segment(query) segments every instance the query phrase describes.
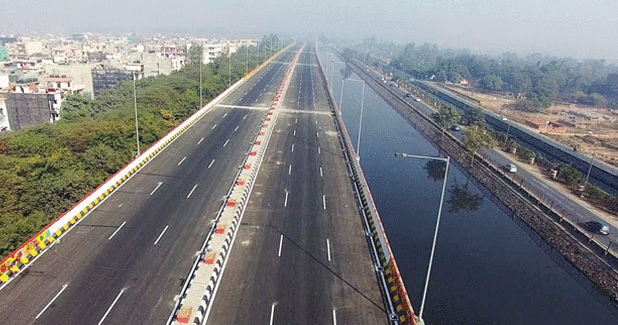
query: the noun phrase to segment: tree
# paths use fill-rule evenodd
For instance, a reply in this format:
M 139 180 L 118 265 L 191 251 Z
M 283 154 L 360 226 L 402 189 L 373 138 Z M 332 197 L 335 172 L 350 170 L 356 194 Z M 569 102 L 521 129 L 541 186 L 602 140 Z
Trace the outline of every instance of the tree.
M 488 131 L 484 126 L 476 125 L 472 125 L 464 131 L 465 138 L 464 143 L 465 146 L 471 154 L 471 166 L 473 166 L 474 158 L 476 154 L 480 149 L 488 147 L 492 147 L 495 143 L 495 141 Z
M 191 65 L 196 65 L 202 62 L 203 51 L 203 47 L 202 45 L 192 44 L 189 48 L 187 54 L 187 60 L 186 64 Z
M 457 109 L 445 106 L 441 106 L 438 112 L 432 114 L 432 117 L 436 123 L 437 123 L 441 126 L 442 138 L 444 134 L 444 130 L 449 128 L 457 123 L 460 119 L 461 115 Z
M 496 75 L 488 75 L 481 79 L 480 84 L 481 88 L 492 91 L 501 90 L 503 87 L 504 83 L 501 77 Z

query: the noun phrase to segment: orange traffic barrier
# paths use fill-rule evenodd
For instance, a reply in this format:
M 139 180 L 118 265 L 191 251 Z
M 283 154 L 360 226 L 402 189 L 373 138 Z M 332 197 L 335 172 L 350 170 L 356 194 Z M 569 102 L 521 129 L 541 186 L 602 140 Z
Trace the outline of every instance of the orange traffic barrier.
M 181 323 L 188 323 L 192 313 L 192 308 L 190 307 L 182 307 L 177 316 L 177 321 Z
M 260 142 L 259 140 L 254 143 L 257 145 L 261 145 L 261 140 Z
M 213 252 L 209 252 L 205 257 L 204 259 L 204 263 L 209 264 L 213 264 L 216 257 L 216 254 Z
M 252 156 L 254 156 L 258 153 L 256 151 L 252 151 L 250 154 Z
M 245 169 L 247 170 L 251 168 L 251 165 L 249 164 L 245 164 L 244 166 L 244 170 Z
M 236 201 L 234 200 L 229 200 L 227 204 L 228 207 L 235 207 L 236 205 Z
M 225 224 L 219 224 L 216 229 L 215 232 L 218 234 L 223 234 L 225 230 Z
M 244 180 L 240 179 L 236 182 L 238 183 L 236 184 L 241 186 L 245 184 Z

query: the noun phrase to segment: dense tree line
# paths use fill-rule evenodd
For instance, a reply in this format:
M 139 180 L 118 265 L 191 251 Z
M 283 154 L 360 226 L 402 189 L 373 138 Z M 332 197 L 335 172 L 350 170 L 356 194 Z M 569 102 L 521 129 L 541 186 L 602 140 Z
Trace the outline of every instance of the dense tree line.
M 440 50 L 436 45 L 426 44 L 418 46 L 412 43 L 401 48 L 389 65 L 406 73 L 413 77 L 419 79 L 456 82 L 465 79 L 481 89 L 493 91 L 508 91 L 518 98 L 518 105 L 524 110 L 537 110 L 550 107 L 552 99 L 602 107 L 618 107 L 618 66 L 606 64 L 604 60 L 578 60 L 570 58 L 553 58 L 538 54 L 522 57 L 512 53 L 508 53 L 495 57 L 483 55 L 476 55 L 464 50 Z
M 121 168 L 135 156 L 137 150 L 133 96 L 133 81 L 129 79 L 95 99 L 77 95 L 67 97 L 63 104 L 62 119 L 54 124 L 42 124 L 15 132 L 0 135 L 0 255 L 4 256 L 14 250 Z M 199 106 L 199 59 L 168 76 L 150 77 L 136 82 L 140 148 L 145 148 L 159 139 L 197 110 Z M 222 57 L 202 67 L 203 95 L 204 104 L 225 90 L 229 82 L 229 61 L 227 57 Z M 234 83 L 246 73 L 246 50 L 242 48 L 231 56 L 231 79 Z M 270 36 L 257 47 L 251 47 L 247 69 L 251 70 L 267 56 L 256 57 L 256 52 L 268 53 L 274 37 Z

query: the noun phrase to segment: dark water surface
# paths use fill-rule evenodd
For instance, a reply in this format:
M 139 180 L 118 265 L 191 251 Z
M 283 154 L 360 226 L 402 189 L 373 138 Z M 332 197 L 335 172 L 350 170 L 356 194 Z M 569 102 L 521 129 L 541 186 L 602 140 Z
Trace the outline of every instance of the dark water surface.
M 618 324 L 618 310 L 605 298 L 596 292 L 591 283 L 543 242 L 528 228 L 512 217 L 509 211 L 456 165 L 452 164 L 449 173 L 445 202 L 424 315 L 427 324 Z M 426 160 L 395 158 L 394 152 L 404 152 L 426 155 L 438 155 L 438 150 L 383 101 L 380 96 L 367 87 L 360 153 L 361 163 L 414 308 L 418 314 L 427 269 L 442 184 L 442 178 L 429 176 Z M 343 106 L 344 118 L 352 140 L 356 143 L 358 128 L 362 82 L 345 81 Z M 339 102 L 342 75 L 339 66 L 333 74 L 334 93 Z M 347 78 L 360 79 L 355 74 Z M 325 66 L 326 74 L 330 74 L 329 68 Z M 439 169 L 433 175 L 442 174 Z

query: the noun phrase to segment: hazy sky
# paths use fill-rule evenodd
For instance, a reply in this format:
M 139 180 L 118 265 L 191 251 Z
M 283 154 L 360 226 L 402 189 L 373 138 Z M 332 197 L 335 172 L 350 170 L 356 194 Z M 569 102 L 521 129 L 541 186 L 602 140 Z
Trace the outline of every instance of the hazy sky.
M 45 1 L 25 0 L 0 0 L 0 32 L 62 32 L 67 33 L 89 31 L 120 32 L 202 32 L 206 34 L 228 34 L 238 36 L 257 36 L 264 33 L 277 32 L 297 36 L 324 35 L 359 39 L 372 36 L 401 43 L 413 42 L 420 43 L 427 42 L 438 43 L 441 47 L 468 48 L 481 52 L 499 53 L 509 51 L 525 53 L 539 52 L 560 56 L 603 58 L 618 62 L 618 0 L 438 0 L 384 1 L 268 0 L 236 1 L 182 0 L 178 1 L 164 0 L 49 0 Z

